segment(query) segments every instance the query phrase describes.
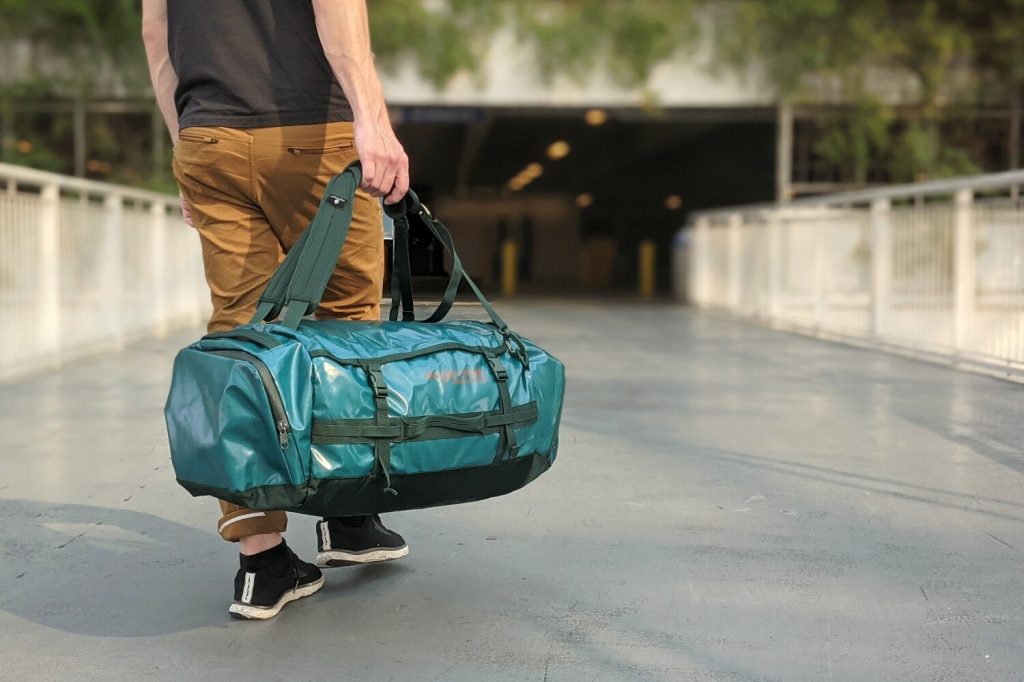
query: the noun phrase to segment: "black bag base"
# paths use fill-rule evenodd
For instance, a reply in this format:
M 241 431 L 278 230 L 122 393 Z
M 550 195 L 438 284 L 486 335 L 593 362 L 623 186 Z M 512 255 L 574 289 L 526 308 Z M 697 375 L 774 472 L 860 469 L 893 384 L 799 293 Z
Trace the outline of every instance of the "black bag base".
M 391 487 L 398 495 L 385 491 L 386 483 L 383 474 L 354 479 L 317 479 L 310 486 L 299 488 L 292 485 L 266 486 L 239 492 L 213 488 L 178 479 L 178 483 L 195 496 L 207 495 L 258 511 L 280 510 L 322 517 L 355 516 L 415 509 L 477 501 L 506 494 L 525 486 L 550 468 L 551 462 L 546 454 L 533 454 L 485 466 L 409 475 L 391 475 Z

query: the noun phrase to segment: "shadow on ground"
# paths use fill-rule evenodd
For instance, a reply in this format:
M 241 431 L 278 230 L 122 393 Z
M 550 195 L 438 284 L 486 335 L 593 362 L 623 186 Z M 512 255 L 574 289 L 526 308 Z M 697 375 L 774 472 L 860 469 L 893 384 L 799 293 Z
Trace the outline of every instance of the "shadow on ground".
M 143 637 L 197 629 L 225 622 L 235 556 L 216 535 L 146 513 L 86 505 L 56 504 L 20 499 L 1 499 L 0 516 L 5 521 L 0 531 L 3 561 L 0 565 L 0 584 L 4 585 L 0 609 L 32 622 L 75 634 L 108 637 Z M 337 597 L 369 589 L 370 583 L 404 571 L 402 563 L 350 570 L 343 575 L 333 575 L 328 594 Z

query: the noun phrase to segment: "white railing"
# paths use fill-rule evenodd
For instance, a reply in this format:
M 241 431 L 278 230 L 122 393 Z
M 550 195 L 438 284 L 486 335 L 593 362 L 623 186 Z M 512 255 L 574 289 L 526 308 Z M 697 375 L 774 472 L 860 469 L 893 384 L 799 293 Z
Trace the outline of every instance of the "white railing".
M 736 207 L 693 214 L 687 238 L 678 240 L 688 249 L 686 287 L 690 300 L 696 305 L 766 322 L 778 327 L 924 357 L 1024 381 L 1024 208 L 1018 198 L 1018 186 L 1024 185 L 1024 171 L 1005 173 L 807 198 L 784 204 Z
M 0 381 L 99 352 L 120 349 L 126 343 L 145 336 L 161 336 L 174 327 L 199 324 L 209 309 L 209 295 L 204 279 L 199 239 L 183 222 L 175 196 L 75 178 L 0 163 Z

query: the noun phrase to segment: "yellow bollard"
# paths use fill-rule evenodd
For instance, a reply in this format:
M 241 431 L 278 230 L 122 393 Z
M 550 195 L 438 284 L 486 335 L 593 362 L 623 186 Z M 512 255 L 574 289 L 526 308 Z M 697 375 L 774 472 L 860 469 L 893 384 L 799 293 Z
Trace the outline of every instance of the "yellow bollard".
M 518 265 L 518 243 L 513 240 L 505 240 L 502 245 L 501 253 L 502 255 L 502 292 L 504 297 L 511 297 L 515 296 L 517 287 Z
M 642 298 L 648 299 L 654 297 L 656 282 L 656 246 L 654 240 L 643 240 L 639 246 L 639 293 Z

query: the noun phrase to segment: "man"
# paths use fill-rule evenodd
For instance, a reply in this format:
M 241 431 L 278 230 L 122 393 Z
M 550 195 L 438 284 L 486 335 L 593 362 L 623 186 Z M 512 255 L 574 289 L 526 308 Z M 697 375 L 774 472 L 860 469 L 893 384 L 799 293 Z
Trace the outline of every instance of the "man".
M 351 228 L 317 315 L 374 321 L 379 318 L 384 252 L 380 196 L 388 203 L 398 202 L 408 190 L 408 159 L 392 130 L 371 54 L 366 0 L 144 0 L 142 31 L 156 98 L 174 142 L 174 173 L 181 190 L 183 216 L 199 232 L 213 307 L 208 331 L 226 330 L 248 322 L 275 266 L 309 224 L 328 180 L 358 158 L 362 162 L 363 182 L 356 199 Z M 317 524 L 319 554 L 314 565 L 299 560 L 282 539 L 288 521 L 284 512 L 253 511 L 222 501 L 218 531 L 225 540 L 240 543 L 240 561 L 230 613 L 241 618 L 266 619 L 275 616 L 286 602 L 316 593 L 324 583 L 319 567 L 353 565 L 400 558 L 409 552 L 404 539 L 383 526 L 378 516 L 325 519 Z

